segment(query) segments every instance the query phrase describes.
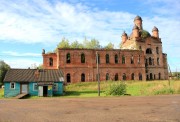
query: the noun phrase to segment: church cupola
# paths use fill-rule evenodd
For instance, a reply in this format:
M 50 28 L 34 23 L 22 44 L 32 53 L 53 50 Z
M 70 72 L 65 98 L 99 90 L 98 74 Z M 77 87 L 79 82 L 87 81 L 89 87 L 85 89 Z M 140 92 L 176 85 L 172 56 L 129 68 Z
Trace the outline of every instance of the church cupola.
M 134 19 L 134 24 L 139 27 L 140 30 L 143 30 L 142 23 L 142 18 L 140 16 L 136 16 Z
M 135 25 L 133 28 L 133 38 L 139 37 L 139 27 Z
M 128 38 L 127 33 L 126 35 L 125 30 L 122 34 L 121 39 L 122 39 L 122 43 L 125 43 Z
M 159 32 L 158 28 L 154 26 L 154 28 L 152 30 L 152 36 L 158 38 L 159 38 Z

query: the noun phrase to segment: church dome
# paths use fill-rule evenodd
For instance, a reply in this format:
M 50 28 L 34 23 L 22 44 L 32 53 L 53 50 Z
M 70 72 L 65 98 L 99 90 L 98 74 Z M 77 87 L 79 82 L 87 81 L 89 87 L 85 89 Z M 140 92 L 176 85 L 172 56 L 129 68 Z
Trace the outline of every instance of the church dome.
M 134 19 L 134 21 L 137 20 L 141 20 L 142 22 L 142 18 L 141 17 L 137 15 Z

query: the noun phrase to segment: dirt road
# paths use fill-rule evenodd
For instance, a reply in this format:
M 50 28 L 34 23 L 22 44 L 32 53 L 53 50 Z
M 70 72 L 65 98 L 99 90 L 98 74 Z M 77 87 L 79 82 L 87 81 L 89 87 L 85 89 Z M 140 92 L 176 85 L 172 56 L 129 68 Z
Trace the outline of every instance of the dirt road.
M 30 99 L 24 99 L 20 100 L 12 99 L 0 99 L 0 122 L 15 122 L 13 121 L 20 122 L 52 122 L 50 121 L 57 122 L 115 122 L 131 122 L 137 121 L 144 122 L 148 121 L 149 122 L 180 122 L 180 95 L 167 95 L 161 96 L 139 97 L 119 97 L 97 98 L 52 98 Z

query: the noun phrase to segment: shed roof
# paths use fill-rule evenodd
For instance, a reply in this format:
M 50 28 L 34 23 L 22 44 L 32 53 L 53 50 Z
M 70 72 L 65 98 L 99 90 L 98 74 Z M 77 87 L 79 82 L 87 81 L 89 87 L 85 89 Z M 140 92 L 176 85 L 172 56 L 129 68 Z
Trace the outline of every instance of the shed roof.
M 4 79 L 4 82 L 34 82 L 32 81 L 37 82 L 55 82 L 60 81 L 60 78 L 63 77 L 63 72 L 61 70 L 57 69 L 39 69 L 41 70 L 35 69 L 11 69 L 9 70 L 8 70 Z

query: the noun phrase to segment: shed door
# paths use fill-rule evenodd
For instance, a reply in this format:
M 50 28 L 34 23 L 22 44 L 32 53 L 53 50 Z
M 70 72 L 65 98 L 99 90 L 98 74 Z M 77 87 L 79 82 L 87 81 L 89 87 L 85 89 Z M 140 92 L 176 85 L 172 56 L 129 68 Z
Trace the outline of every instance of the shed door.
M 28 93 L 28 85 L 26 84 L 22 84 L 21 94 L 22 93 L 26 93 L 24 94 Z
M 38 94 L 39 96 L 43 96 L 43 86 L 39 86 L 39 90 Z

